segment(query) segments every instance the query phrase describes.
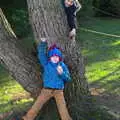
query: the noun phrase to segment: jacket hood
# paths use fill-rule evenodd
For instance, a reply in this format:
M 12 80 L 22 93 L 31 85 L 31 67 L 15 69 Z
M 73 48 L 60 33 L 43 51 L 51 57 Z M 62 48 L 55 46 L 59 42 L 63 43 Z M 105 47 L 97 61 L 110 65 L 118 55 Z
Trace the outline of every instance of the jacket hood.
M 55 45 L 54 45 L 52 46 L 48 49 L 48 56 L 49 58 L 55 55 L 56 57 L 57 55 L 60 59 L 61 62 L 63 60 L 62 53 L 60 49 L 61 48 L 59 48 Z

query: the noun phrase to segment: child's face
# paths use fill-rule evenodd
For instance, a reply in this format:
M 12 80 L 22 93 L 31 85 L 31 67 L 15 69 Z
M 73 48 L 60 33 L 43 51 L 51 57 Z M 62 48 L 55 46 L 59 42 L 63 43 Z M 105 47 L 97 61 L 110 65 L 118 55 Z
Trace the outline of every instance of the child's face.
M 50 61 L 53 63 L 58 63 L 59 61 L 59 57 L 57 56 L 52 56 L 51 58 L 50 56 Z
M 71 6 L 73 4 L 73 0 L 65 0 L 65 5 L 67 6 Z

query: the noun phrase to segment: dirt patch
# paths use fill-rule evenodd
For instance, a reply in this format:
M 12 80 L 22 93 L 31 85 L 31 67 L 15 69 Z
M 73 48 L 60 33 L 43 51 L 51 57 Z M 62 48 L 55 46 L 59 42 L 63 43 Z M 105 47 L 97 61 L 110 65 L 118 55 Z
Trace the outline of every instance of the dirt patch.
M 118 115 L 119 117 L 120 115 L 120 96 L 118 95 L 113 94 L 111 93 L 107 93 L 104 88 L 100 88 L 96 87 L 98 88 L 93 87 L 89 89 L 91 90 L 90 91 L 94 98 L 97 104 L 101 105 L 99 106 L 104 106 L 105 107 L 112 112 Z

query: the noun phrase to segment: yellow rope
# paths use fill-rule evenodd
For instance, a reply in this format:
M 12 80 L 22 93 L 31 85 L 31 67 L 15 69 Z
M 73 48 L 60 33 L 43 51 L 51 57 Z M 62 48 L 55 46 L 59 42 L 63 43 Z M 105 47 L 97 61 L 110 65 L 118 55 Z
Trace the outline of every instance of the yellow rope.
M 103 35 L 111 37 L 120 38 L 120 35 L 110 34 L 102 32 L 100 32 L 93 30 L 85 28 L 80 28 L 80 30 L 87 32 L 89 32 L 97 34 Z

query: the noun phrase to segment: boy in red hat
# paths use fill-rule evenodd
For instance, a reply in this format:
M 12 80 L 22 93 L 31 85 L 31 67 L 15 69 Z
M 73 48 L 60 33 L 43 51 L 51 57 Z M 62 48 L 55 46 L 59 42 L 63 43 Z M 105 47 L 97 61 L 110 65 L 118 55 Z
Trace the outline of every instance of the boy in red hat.
M 23 118 L 23 120 L 34 120 L 38 113 L 46 102 L 51 98 L 54 97 L 56 102 L 61 119 L 62 120 L 72 120 L 72 119 L 69 114 L 67 109 L 65 100 L 63 91 L 65 83 L 69 81 L 71 81 L 70 74 L 68 69 L 66 65 L 64 64 L 62 54 L 59 48 L 58 49 L 55 45 L 49 48 L 48 53 L 47 52 L 47 45 L 46 38 L 41 38 L 41 42 L 38 46 L 38 57 L 40 62 L 44 69 L 43 78 L 43 87 L 40 94 L 32 107 Z

